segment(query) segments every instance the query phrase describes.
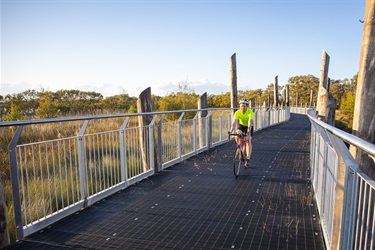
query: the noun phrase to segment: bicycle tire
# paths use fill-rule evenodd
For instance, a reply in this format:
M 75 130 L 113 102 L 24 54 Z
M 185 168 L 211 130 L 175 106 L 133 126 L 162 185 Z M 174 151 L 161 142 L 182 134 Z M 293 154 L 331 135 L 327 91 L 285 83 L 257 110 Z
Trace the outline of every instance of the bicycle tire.
M 243 167 L 244 163 L 244 158 L 243 153 L 239 146 L 237 147 L 236 148 L 235 153 L 233 159 L 233 169 L 235 177 L 236 178 L 238 177 L 240 170 Z

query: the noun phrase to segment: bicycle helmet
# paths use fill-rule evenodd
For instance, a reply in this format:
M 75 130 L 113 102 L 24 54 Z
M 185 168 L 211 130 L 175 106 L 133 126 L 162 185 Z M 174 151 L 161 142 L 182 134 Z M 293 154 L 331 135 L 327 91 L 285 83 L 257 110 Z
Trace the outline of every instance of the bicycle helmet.
M 239 104 L 244 104 L 248 105 L 249 103 L 247 99 L 245 98 L 244 98 L 240 100 Z

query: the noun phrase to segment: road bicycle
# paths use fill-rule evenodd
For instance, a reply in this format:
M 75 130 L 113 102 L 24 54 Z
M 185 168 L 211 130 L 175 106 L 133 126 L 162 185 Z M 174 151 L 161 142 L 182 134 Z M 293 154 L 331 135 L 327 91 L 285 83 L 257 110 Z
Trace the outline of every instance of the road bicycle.
M 230 141 L 230 136 L 237 136 L 239 139 L 239 143 L 236 142 L 236 147 L 235 152 L 233 158 L 233 169 L 235 177 L 237 178 L 241 169 L 244 168 L 248 168 L 246 164 L 245 166 L 245 161 L 247 160 L 246 155 L 246 148 L 248 141 L 247 143 L 246 137 L 246 133 L 240 134 L 235 133 L 231 134 L 232 133 L 228 132 L 228 141 Z

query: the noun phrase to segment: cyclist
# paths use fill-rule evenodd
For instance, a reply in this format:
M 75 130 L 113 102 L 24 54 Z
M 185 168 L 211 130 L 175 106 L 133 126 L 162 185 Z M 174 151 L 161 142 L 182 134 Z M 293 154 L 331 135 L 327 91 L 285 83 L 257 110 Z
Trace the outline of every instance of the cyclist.
M 251 139 L 252 141 L 253 130 L 254 114 L 252 110 L 248 108 L 249 103 L 247 99 L 245 98 L 244 98 L 240 100 L 239 105 L 240 103 L 240 108 L 235 112 L 233 122 L 232 124 L 230 133 L 234 132 L 235 128 L 237 128 L 237 133 L 240 134 L 245 133 L 247 134 L 246 138 L 247 142 L 246 153 L 247 158 L 245 164 L 246 169 L 249 165 L 249 162 L 252 151 L 252 146 Z M 235 137 L 236 141 L 239 145 L 240 142 L 238 137 Z

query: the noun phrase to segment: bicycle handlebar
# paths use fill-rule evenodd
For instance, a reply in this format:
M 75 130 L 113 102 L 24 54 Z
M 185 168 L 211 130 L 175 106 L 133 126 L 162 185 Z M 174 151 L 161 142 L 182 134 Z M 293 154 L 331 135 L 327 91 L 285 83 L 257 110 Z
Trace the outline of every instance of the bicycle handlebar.
M 237 134 L 239 133 L 230 133 L 230 131 L 228 131 L 228 142 L 230 138 L 230 136 L 238 136 L 238 137 L 243 139 L 243 138 L 247 136 L 247 133 Z

